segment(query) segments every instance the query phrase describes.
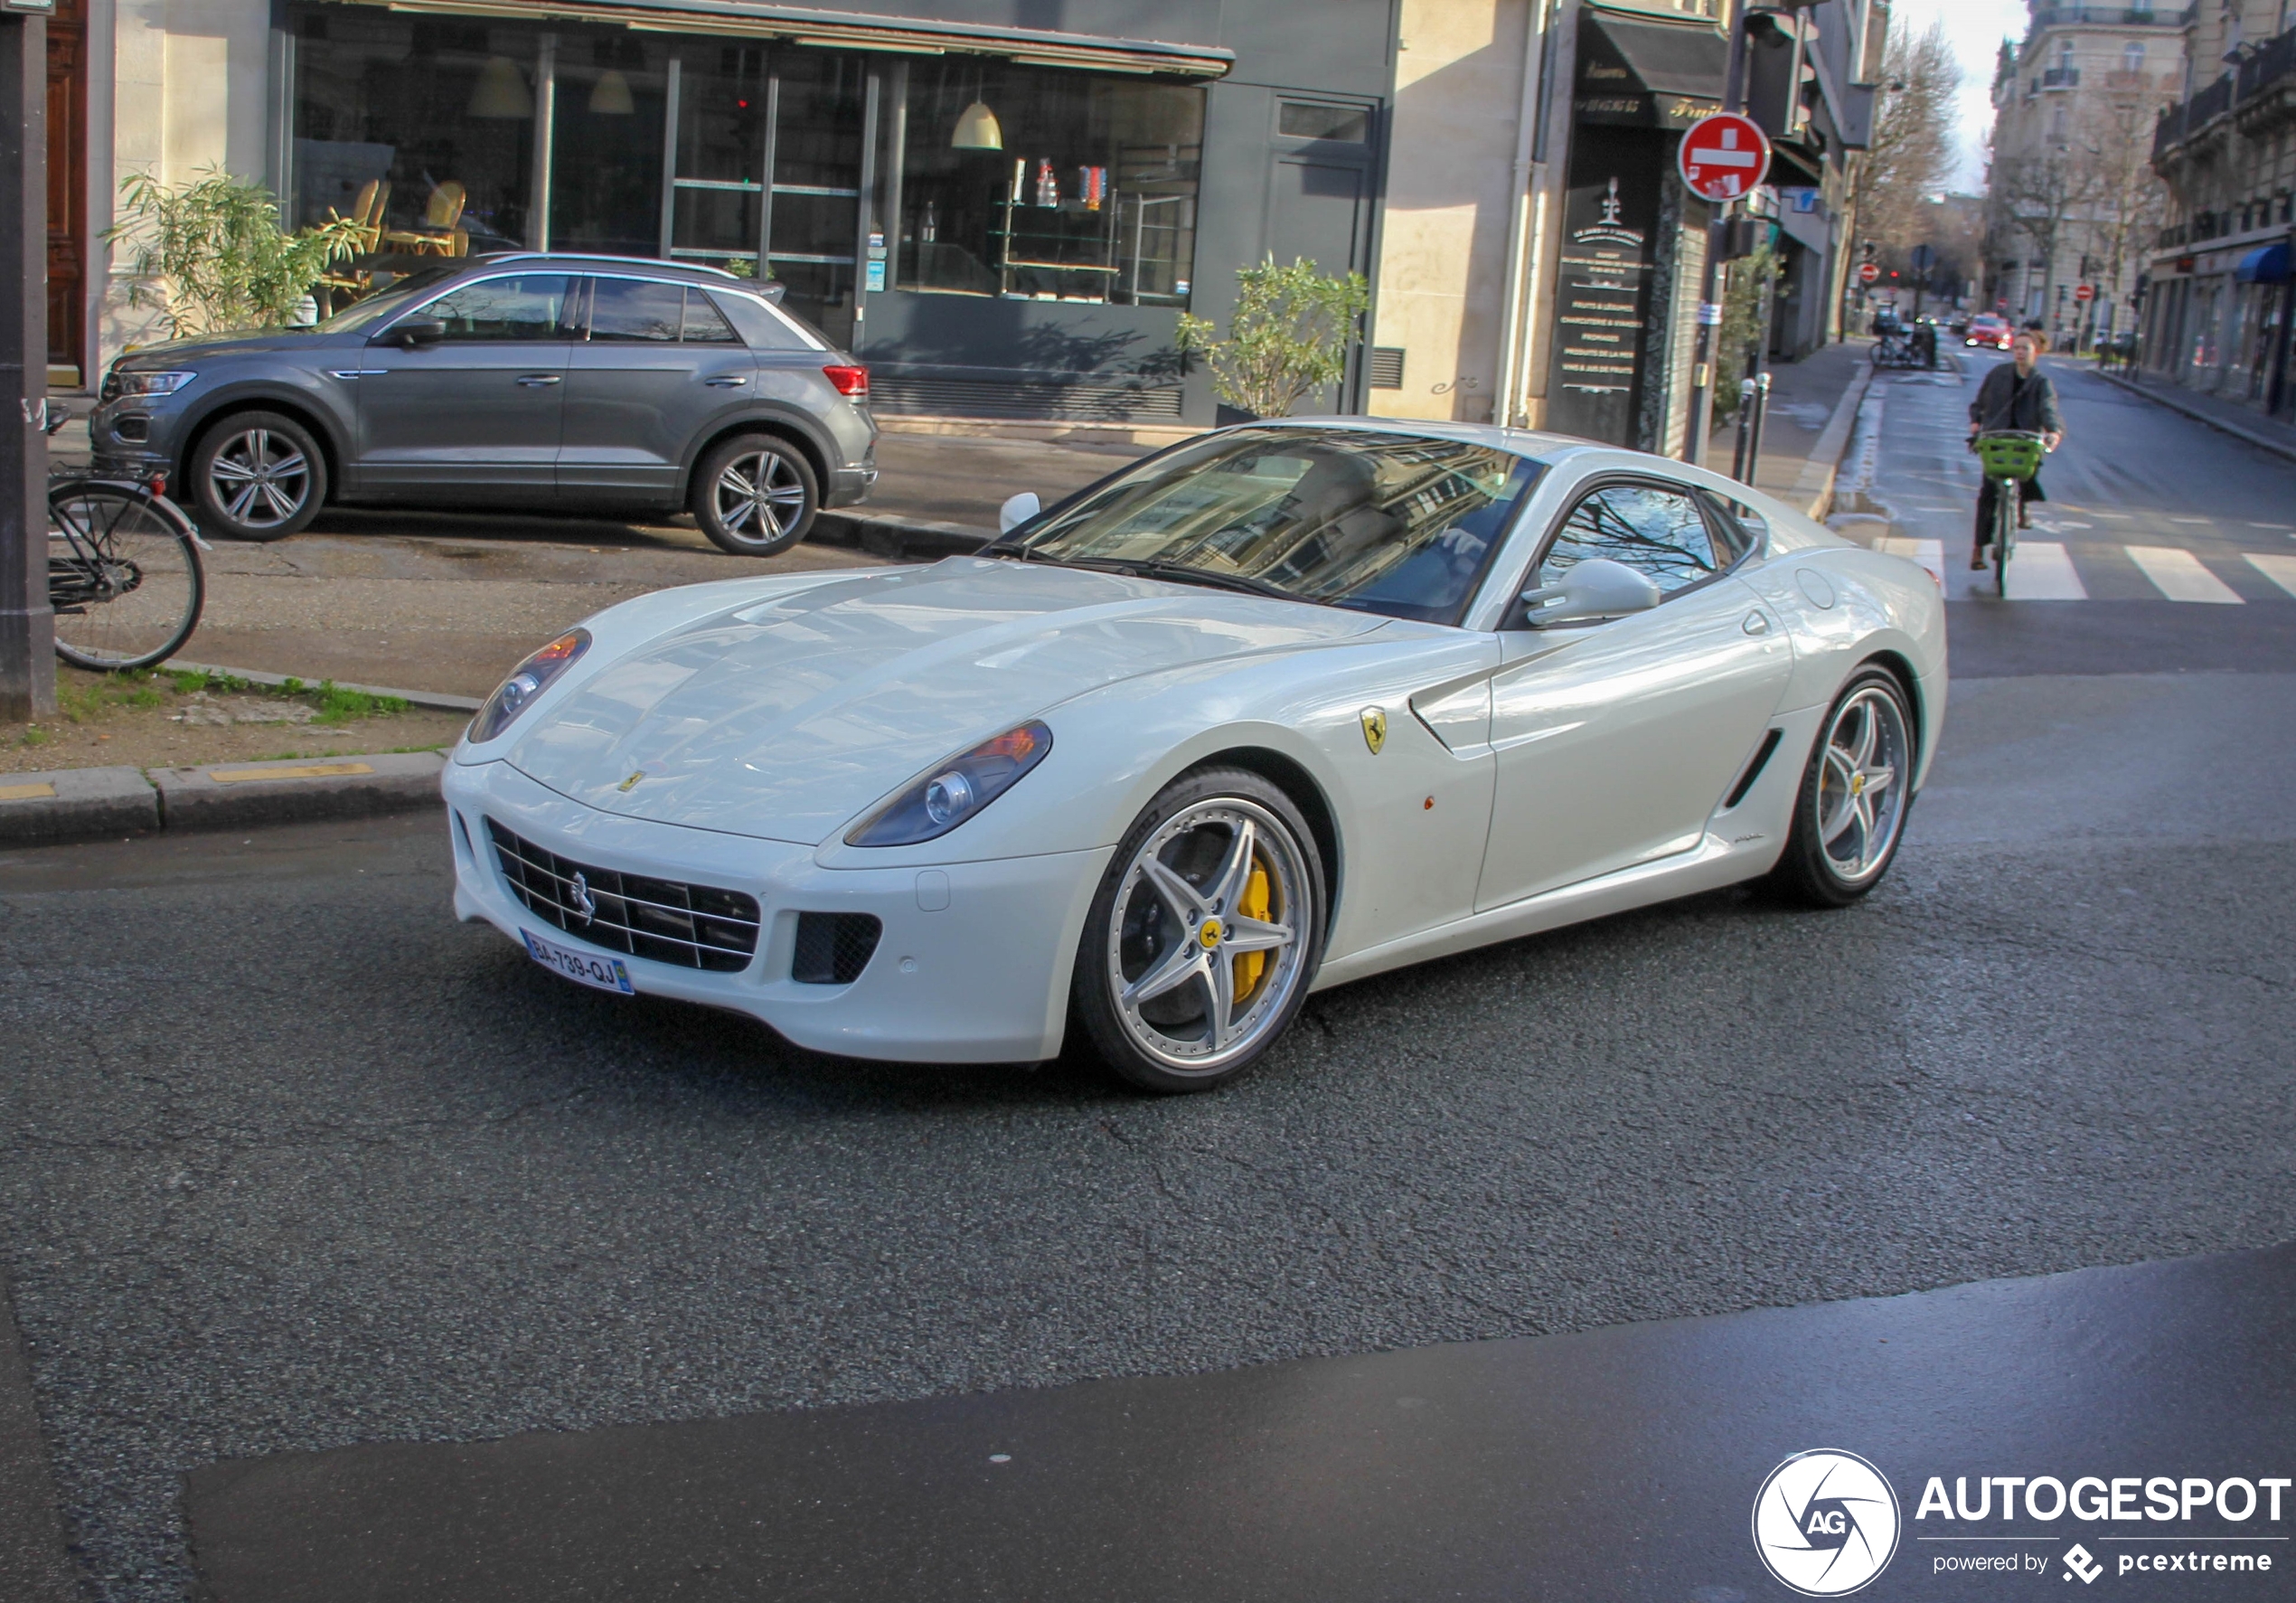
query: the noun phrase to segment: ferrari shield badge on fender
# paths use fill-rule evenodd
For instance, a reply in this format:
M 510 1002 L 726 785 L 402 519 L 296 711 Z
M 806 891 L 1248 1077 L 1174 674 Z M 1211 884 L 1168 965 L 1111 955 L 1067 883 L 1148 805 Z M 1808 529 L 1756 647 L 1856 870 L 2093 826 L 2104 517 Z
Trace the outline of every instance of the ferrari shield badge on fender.
M 1360 720 L 1364 739 L 1370 752 L 1376 756 L 1381 751 L 1388 733 L 1388 719 L 1383 708 L 1370 707 L 1361 711 Z

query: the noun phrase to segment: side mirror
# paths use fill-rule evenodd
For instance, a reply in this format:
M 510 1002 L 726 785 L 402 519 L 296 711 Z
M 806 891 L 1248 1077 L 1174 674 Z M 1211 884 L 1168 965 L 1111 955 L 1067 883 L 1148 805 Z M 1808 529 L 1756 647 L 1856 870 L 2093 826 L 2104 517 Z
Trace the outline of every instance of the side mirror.
M 447 328 L 443 321 L 433 318 L 410 318 L 398 322 L 384 336 L 384 341 L 409 350 L 439 343 L 445 339 Z
M 1657 584 L 1646 575 L 1614 560 L 1597 558 L 1580 561 L 1567 571 L 1560 583 L 1523 591 L 1520 598 L 1527 608 L 1526 621 L 1530 627 L 1541 627 L 1563 622 L 1613 617 L 1655 608 L 1662 599 Z
M 1040 498 L 1034 492 L 1021 492 L 1008 498 L 1002 505 L 999 512 L 999 534 L 1003 534 L 1039 514 L 1041 509 Z

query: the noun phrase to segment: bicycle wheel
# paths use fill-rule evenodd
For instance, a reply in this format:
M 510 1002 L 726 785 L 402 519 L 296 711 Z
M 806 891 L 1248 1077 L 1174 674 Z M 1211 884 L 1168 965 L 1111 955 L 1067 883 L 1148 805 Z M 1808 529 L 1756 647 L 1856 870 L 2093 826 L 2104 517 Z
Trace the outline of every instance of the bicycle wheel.
M 74 665 L 102 672 L 145 668 L 165 661 L 189 638 L 199 620 L 204 599 L 204 579 L 190 525 L 170 504 L 135 485 L 77 479 L 50 490 L 49 585 L 58 655 Z
M 1998 483 L 1993 545 L 1993 568 L 1997 599 L 2007 599 L 2007 576 L 2018 523 L 2018 511 L 2021 497 L 2021 484 L 2017 480 L 2004 479 Z

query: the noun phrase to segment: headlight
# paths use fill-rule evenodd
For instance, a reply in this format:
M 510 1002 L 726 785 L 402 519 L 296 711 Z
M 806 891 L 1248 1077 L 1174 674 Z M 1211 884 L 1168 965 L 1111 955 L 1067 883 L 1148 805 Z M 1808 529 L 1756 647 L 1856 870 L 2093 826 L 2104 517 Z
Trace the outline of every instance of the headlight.
M 920 843 L 946 834 L 981 810 L 1037 765 L 1053 744 L 1050 730 L 1040 721 L 1030 721 L 986 741 L 940 764 L 845 837 L 845 844 L 859 846 L 891 846 Z
M 535 652 L 520 664 L 482 706 L 470 726 L 468 740 L 475 745 L 495 738 L 530 705 L 551 682 L 582 655 L 592 641 L 588 630 L 578 628 L 566 633 Z
M 117 382 L 117 394 L 123 396 L 153 396 L 173 394 L 197 377 L 196 372 L 185 371 L 164 371 L 160 372 L 118 372 L 113 375 Z

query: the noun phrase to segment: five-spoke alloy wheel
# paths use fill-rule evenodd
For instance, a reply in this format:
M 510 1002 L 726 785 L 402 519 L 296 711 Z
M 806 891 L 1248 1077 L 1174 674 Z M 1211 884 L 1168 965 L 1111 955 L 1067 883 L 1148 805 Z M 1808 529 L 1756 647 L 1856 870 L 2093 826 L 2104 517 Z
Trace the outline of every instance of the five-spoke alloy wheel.
M 1321 959 L 1324 898 L 1322 864 L 1304 821 L 1288 795 L 1258 774 L 1240 769 L 1209 768 L 1181 777 L 1151 803 L 1121 842 L 1095 899 L 1080 947 L 1074 985 L 1077 1013 L 1102 1056 L 1124 1079 L 1144 1089 L 1163 1092 L 1202 1090 L 1231 1080 L 1256 1061 L 1289 1025 Z
M 291 417 L 270 411 L 247 411 L 227 417 L 209 430 L 193 453 L 190 475 L 204 532 L 234 540 L 268 542 L 294 534 L 308 525 L 326 499 L 326 473 L 324 457 L 309 432 Z
M 809 532 L 820 500 L 814 474 L 801 452 L 771 435 L 750 434 L 726 440 L 705 456 L 695 476 L 692 508 L 703 533 L 720 548 L 735 555 L 772 556 L 792 548 Z
M 1774 875 L 1776 883 L 1800 899 L 1825 906 L 1844 906 L 1868 892 L 1885 874 L 1900 842 L 1910 798 L 1915 756 L 1913 718 L 1902 684 L 1886 670 L 1868 668 L 1853 676 L 1829 711 L 1802 781 L 1788 843 Z

